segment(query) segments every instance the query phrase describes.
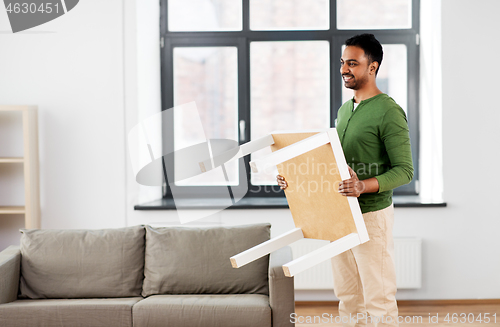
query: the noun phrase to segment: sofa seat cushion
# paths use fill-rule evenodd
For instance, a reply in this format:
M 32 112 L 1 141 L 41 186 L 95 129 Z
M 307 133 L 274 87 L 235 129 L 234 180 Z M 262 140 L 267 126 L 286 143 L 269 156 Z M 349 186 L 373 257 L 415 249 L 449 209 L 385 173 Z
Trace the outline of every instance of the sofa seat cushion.
M 141 296 L 144 264 L 145 231 L 143 226 L 136 226 L 127 228 L 94 230 L 22 230 L 21 243 L 21 261 L 20 298 L 40 299 L 45 298 L 96 298 Z
M 90 299 L 61 299 L 19 300 L 5 304 L 0 305 L 0 326 L 5 327 L 23 327 L 27 326 L 34 327 L 84 327 L 91 326 L 95 327 L 126 326 L 132 326 L 132 306 L 143 298 L 138 297 L 132 298 Z
M 268 240 L 270 236 L 270 224 L 257 224 L 253 225 L 218 227 L 180 227 L 158 228 L 146 226 L 146 243 L 143 290 L 141 294 L 145 297 L 152 295 L 177 294 L 268 294 L 268 272 L 269 256 L 267 255 L 240 268 L 236 269 L 231 266 L 230 257 Z
M 268 296 L 257 294 L 249 294 L 207 295 L 159 295 L 151 296 L 134 305 L 133 310 L 133 323 L 134 327 L 166 327 L 170 326 L 211 327 L 229 326 L 233 327 L 254 326 L 264 327 L 271 326 L 271 312 Z

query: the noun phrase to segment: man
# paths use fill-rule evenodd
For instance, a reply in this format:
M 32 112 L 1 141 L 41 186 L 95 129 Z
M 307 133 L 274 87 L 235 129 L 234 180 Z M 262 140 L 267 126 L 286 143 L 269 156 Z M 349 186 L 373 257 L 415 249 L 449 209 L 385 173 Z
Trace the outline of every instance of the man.
M 398 310 L 395 298 L 396 284 L 392 231 L 394 215 L 392 200 L 392 189 L 408 183 L 413 179 L 413 169 L 408 126 L 405 113 L 390 97 L 379 90 L 376 84 L 376 76 L 382 62 L 383 52 L 382 47 L 372 34 L 355 35 L 345 42 L 346 47 L 341 58 L 341 74 L 346 88 L 354 89 L 354 98 L 344 103 L 338 112 L 336 127 L 349 168 L 351 178 L 340 183 L 339 191 L 342 195 L 358 197 L 364 220 L 370 237 L 369 241 L 332 258 L 332 266 L 335 292 L 340 301 L 339 312 L 345 326 L 366 326 L 367 322 L 371 322 L 376 326 L 398 326 Z M 288 185 L 282 176 L 278 176 L 278 183 L 283 190 Z

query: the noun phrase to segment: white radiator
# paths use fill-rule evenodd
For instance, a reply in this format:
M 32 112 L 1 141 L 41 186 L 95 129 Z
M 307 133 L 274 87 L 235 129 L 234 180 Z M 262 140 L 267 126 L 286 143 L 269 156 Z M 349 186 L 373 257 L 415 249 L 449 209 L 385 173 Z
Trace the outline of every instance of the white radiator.
M 395 248 L 395 261 L 397 284 L 398 289 L 421 288 L 421 239 L 415 238 L 394 238 Z M 333 283 L 330 259 L 324 262 L 295 276 L 295 289 L 300 290 L 329 290 L 333 289 Z M 293 252 L 293 258 L 295 259 L 321 247 L 329 243 L 325 241 L 307 239 L 303 239 L 290 245 Z

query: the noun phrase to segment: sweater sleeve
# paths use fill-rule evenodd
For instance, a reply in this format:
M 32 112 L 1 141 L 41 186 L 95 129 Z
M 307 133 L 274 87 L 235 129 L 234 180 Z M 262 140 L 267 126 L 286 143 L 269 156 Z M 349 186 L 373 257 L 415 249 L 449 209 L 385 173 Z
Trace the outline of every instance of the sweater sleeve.
M 380 136 L 383 142 L 390 162 L 391 168 L 384 173 L 376 177 L 379 183 L 379 193 L 393 189 L 410 182 L 413 177 L 413 167 L 408 125 L 405 113 L 401 108 L 394 108 L 385 113 L 380 129 Z

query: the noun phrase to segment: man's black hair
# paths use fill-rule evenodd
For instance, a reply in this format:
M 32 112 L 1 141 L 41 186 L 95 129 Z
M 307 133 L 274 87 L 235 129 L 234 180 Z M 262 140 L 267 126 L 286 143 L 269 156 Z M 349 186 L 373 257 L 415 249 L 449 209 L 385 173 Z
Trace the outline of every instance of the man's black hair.
M 380 43 L 373 34 L 367 34 L 356 35 L 346 40 L 345 43 L 346 46 L 355 46 L 359 47 L 364 50 L 365 54 L 369 60 L 369 64 L 375 61 L 379 64 L 375 74 L 377 74 L 383 59 L 383 51 L 382 47 Z

